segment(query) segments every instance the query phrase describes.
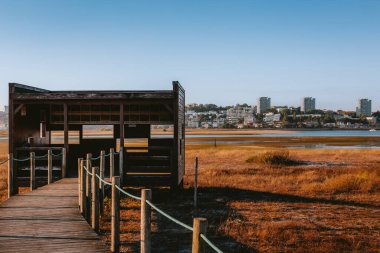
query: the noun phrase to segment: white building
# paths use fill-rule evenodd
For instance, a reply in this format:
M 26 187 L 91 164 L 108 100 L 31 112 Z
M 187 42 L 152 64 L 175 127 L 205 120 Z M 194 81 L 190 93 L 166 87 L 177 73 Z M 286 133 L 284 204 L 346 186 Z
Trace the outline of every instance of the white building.
M 281 114 L 267 113 L 266 113 L 264 117 L 263 121 L 267 123 L 272 123 L 277 122 L 281 120 Z
M 253 115 L 253 108 L 251 107 L 243 107 L 235 106 L 235 107 L 228 109 L 226 115 L 231 118 L 243 118 L 247 116 Z
M 307 112 L 312 111 L 316 109 L 316 99 L 311 97 L 303 97 L 301 100 L 301 112 Z
M 271 107 L 271 98 L 267 97 L 259 97 L 257 100 L 257 113 L 264 113 L 268 111 Z
M 372 112 L 372 105 L 371 100 L 364 98 L 366 99 L 359 99 L 357 104 L 356 111 L 356 116 L 359 117 L 362 115 L 367 116 L 371 116 Z

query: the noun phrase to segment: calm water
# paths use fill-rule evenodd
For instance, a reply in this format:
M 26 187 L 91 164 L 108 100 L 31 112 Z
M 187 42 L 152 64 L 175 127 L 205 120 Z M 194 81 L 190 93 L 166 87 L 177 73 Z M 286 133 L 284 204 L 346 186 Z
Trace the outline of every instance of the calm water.
M 296 131 L 287 133 L 253 134 L 227 134 L 219 135 L 215 134 L 197 135 L 186 135 L 187 140 L 186 143 L 189 144 L 213 144 L 216 142 L 213 140 L 192 140 L 192 138 L 215 138 L 217 144 L 221 144 L 240 145 L 249 144 L 279 142 L 275 139 L 271 140 L 243 140 L 217 140 L 221 138 L 236 137 L 248 138 L 247 137 L 253 138 L 256 137 L 380 137 L 380 130 L 376 131 L 360 130 L 321 130 L 319 131 Z M 343 148 L 372 148 L 376 149 L 380 148 L 379 144 L 365 144 L 355 145 L 337 146 L 324 144 L 319 144 L 295 145 L 288 146 L 289 148 L 314 149 L 323 149 L 330 148 L 328 149 Z M 166 135 L 153 135 L 152 138 L 170 138 L 170 136 Z M 0 137 L 0 141 L 8 140 L 8 137 Z
M 205 135 L 187 135 L 186 138 L 213 138 L 236 137 L 368 137 L 375 136 L 380 137 L 380 130 L 374 132 L 367 130 L 322 130 L 320 131 L 296 131 L 288 133 L 281 133 L 259 134 L 252 134 L 236 135 L 232 134 L 224 135 L 217 135 L 213 134 Z

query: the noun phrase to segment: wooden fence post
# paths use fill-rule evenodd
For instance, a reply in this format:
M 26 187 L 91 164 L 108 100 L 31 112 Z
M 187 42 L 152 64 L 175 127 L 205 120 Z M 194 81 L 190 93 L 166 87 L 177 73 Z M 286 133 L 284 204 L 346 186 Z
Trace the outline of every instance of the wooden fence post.
M 81 170 L 80 172 L 81 176 L 81 203 L 80 212 L 86 217 L 85 215 L 86 211 L 86 205 L 87 201 L 86 196 L 86 173 L 84 169 L 84 161 L 82 158 L 80 166 Z
M 120 193 L 116 186 L 120 186 L 120 177 L 115 176 L 113 177 L 112 178 L 112 200 L 111 221 L 111 252 L 119 253 L 120 243 Z
M 205 218 L 194 218 L 193 223 L 193 230 L 192 249 L 192 253 L 205 253 L 206 251 L 206 247 L 205 242 L 201 239 L 200 234 L 206 235 L 207 229 L 207 219 Z
M 9 153 L 11 154 L 8 154 L 8 198 L 10 198 L 14 193 L 14 178 L 13 172 L 14 174 L 13 167 L 13 153 Z
M 104 190 L 104 184 L 100 179 L 99 182 L 99 186 L 100 190 L 99 197 L 100 213 L 100 217 L 104 215 L 104 195 L 105 197 Z M 105 152 L 103 149 L 100 153 L 100 169 L 99 173 L 100 178 L 104 180 L 105 176 L 104 177 L 105 171 Z
M 124 147 L 120 147 L 119 154 L 119 171 L 120 181 L 121 185 L 124 185 L 125 184 L 124 179 L 125 178 L 124 175 Z
M 110 148 L 110 172 L 109 176 L 110 174 L 110 179 L 115 176 L 114 169 L 114 148 Z
M 53 181 L 53 176 L 52 165 L 53 167 L 52 162 L 52 151 L 50 148 L 48 151 L 48 184 L 51 184 Z
M 91 163 L 92 154 L 88 153 L 86 159 L 87 157 L 86 164 L 86 170 L 87 168 L 86 177 L 86 202 L 85 217 L 88 222 L 89 223 L 90 223 L 91 213 L 91 178 L 89 173 L 88 172 L 90 172 L 92 167 L 92 161 Z
M 36 188 L 35 171 L 35 154 L 36 153 L 32 152 L 30 154 L 30 189 L 31 191 L 35 189 Z
M 148 201 L 146 200 L 151 201 L 152 195 L 152 193 L 150 189 L 142 189 L 141 194 L 141 231 L 140 252 L 143 253 L 150 253 L 151 251 L 151 207 L 145 202 Z
M 93 229 L 98 233 L 99 231 L 99 180 L 97 176 L 95 175 L 99 174 L 99 168 L 97 167 L 92 167 L 92 205 L 91 209 L 92 213 L 91 218 L 92 223 L 91 224 Z
M 82 210 L 81 204 L 82 204 L 81 198 L 82 196 L 81 189 L 82 191 L 82 187 L 81 170 L 81 161 L 84 159 L 82 158 L 78 158 L 78 205 L 80 210 Z
M 66 177 L 67 165 L 67 161 L 66 148 L 62 148 L 62 164 L 61 168 L 62 178 L 65 178 Z

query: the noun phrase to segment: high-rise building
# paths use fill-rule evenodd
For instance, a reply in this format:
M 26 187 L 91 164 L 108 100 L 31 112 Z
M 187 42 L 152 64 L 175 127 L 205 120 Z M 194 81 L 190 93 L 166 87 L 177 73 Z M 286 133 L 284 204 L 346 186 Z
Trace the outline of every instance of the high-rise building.
M 264 113 L 268 111 L 271 107 L 271 98 L 267 97 L 259 97 L 257 100 L 257 113 Z
M 7 113 L 8 113 L 8 106 L 4 106 L 4 112 Z
M 367 116 L 371 116 L 372 112 L 372 101 L 366 98 L 364 99 L 359 99 L 357 104 L 356 111 L 356 116 L 359 117 L 362 115 Z
M 310 111 L 312 111 L 316 109 L 316 99 L 311 97 L 303 97 L 301 100 L 301 112 L 305 112 L 306 113 Z

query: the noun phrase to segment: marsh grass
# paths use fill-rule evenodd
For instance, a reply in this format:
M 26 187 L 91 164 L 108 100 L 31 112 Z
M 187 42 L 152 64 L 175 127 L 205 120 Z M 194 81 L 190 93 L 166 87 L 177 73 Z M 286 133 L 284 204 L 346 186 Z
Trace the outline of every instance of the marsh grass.
M 287 150 L 278 150 L 276 151 L 267 151 L 258 155 L 252 156 L 246 159 L 246 163 L 251 163 L 255 162 L 264 164 L 269 165 L 298 165 L 303 164 L 299 161 L 294 159 Z
M 380 150 L 372 150 L 284 149 L 277 146 L 265 147 L 236 145 L 215 147 L 204 145 L 186 146 L 185 193 L 172 195 L 168 198 L 157 199 L 158 192 L 153 194 L 153 201 L 159 204 L 161 208 L 187 224 L 191 224 L 193 212 L 192 205 L 192 191 L 194 176 L 194 165 L 195 157 L 199 157 L 199 214 L 208 218 L 209 225 L 208 236 L 226 252 L 378 252 L 380 248 L 378 237 L 380 230 L 380 214 L 378 210 L 380 206 Z M 178 252 L 184 241 L 191 242 L 191 234 L 185 234 L 175 225 L 153 212 L 153 237 L 156 252 Z M 126 198 L 122 200 L 122 210 L 121 235 L 123 252 L 135 252 L 139 250 L 140 203 Z M 102 238 L 109 244 L 110 212 L 110 199 L 106 199 L 106 213 L 102 221 Z M 7 168 L 6 164 L 0 167 L 0 185 L 6 188 Z M 0 161 L 6 158 L 7 143 L 0 143 Z

